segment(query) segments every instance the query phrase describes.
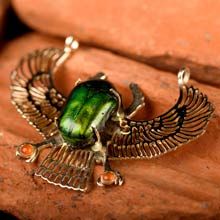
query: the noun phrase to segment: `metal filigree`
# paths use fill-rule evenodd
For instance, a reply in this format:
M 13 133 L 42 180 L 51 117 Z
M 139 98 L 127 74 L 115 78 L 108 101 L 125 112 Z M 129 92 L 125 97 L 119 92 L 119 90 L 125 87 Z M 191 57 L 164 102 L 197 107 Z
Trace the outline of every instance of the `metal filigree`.
M 188 69 L 179 70 L 178 81 L 180 93 L 177 103 L 167 112 L 149 121 L 136 121 L 131 119 L 145 104 L 145 98 L 138 85 L 131 83 L 130 88 L 133 95 L 133 101 L 127 109 L 123 108 L 120 93 L 108 82 L 105 73 L 99 73 L 84 82 L 78 80 L 69 98 L 64 97 L 55 87 L 53 83 L 53 75 L 78 47 L 78 43 L 72 36 L 66 39 L 64 50 L 52 48 L 34 51 L 23 58 L 13 72 L 11 78 L 12 102 L 25 119 L 42 134 L 45 140 L 39 143 L 23 143 L 17 147 L 16 155 L 28 162 L 35 162 L 41 150 L 45 148 L 52 148 L 48 155 L 36 171 L 34 175 L 39 176 L 48 182 L 61 187 L 86 192 L 89 188 L 95 164 L 103 164 L 104 171 L 97 180 L 98 186 L 117 185 L 123 185 L 124 179 L 120 172 L 113 170 L 110 165 L 109 160 L 122 159 L 150 159 L 167 153 L 195 139 L 203 134 L 214 110 L 206 95 L 188 84 L 190 73 Z M 78 127 L 73 124 L 69 125 L 74 120 L 85 124 L 86 131 L 93 136 L 87 141 L 78 141 L 85 133 L 80 134 L 74 139 Z M 77 113 L 83 109 L 84 114 L 72 116 L 72 109 L 77 109 Z M 90 118 L 85 122 L 86 117 L 90 113 Z M 65 132 L 66 126 L 72 130 Z M 97 97 L 92 100 L 88 97 Z M 62 123 L 62 131 L 59 123 Z M 103 112 L 98 111 L 103 108 Z M 85 95 L 87 91 L 89 95 Z
M 148 121 L 136 121 L 125 118 L 123 121 L 126 127 L 126 134 L 122 129 L 118 129 L 113 136 L 107 147 L 109 157 L 113 159 L 138 159 L 145 158 L 150 159 L 159 156 L 176 149 L 181 146 L 195 139 L 204 133 L 208 122 L 213 111 L 213 106 L 208 100 L 207 96 L 202 93 L 197 89 L 192 86 L 187 86 L 189 76 L 182 77 L 185 73 L 189 74 L 189 70 L 181 70 L 178 75 L 179 81 L 180 95 L 176 104 L 168 111 L 160 116 Z
M 39 176 L 44 179 L 48 182 L 61 187 L 70 189 L 83 191 L 87 191 L 89 187 L 89 183 L 93 170 L 95 162 L 94 154 L 92 151 L 80 150 L 71 150 L 71 148 L 66 145 L 61 145 L 63 146 L 58 146 L 53 148 L 46 158 L 41 164 L 34 175 Z
M 58 132 L 57 128 L 55 124 L 55 119 L 60 116 L 60 111 L 64 104 L 67 99 L 55 89 L 52 79 L 52 74 L 60 57 L 63 55 L 63 51 L 59 49 L 51 48 L 40 51 L 36 51 L 28 55 L 22 59 L 16 69 L 13 71 L 11 79 L 12 99 L 13 104 L 15 105 L 17 109 L 28 122 L 32 125 L 46 138 L 50 137 Z

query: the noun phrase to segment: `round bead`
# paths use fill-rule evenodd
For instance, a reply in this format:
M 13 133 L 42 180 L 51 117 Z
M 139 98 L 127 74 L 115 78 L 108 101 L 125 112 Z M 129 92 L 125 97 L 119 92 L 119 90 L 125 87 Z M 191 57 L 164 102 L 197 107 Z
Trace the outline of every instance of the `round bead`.
M 104 172 L 102 175 L 101 173 L 100 179 L 102 184 L 105 185 L 111 185 L 116 182 L 117 177 L 115 173 L 111 171 L 108 171 Z
M 35 150 L 35 148 L 32 144 L 26 143 L 28 144 L 24 144 L 19 147 L 18 151 L 20 156 L 26 158 L 30 157 L 34 154 Z

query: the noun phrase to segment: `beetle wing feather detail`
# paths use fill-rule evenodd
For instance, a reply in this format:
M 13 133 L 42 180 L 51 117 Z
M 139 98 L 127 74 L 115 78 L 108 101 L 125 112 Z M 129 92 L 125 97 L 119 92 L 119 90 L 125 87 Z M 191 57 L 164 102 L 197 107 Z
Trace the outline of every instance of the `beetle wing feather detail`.
M 56 134 L 57 130 L 57 127 L 55 123 L 55 119 L 60 115 L 60 111 L 64 104 L 66 100 L 66 98 L 58 92 L 55 88 L 53 84 L 52 74 L 57 67 L 57 63 L 64 52 L 62 50 L 54 48 L 50 48 L 42 50 L 38 50 L 28 55 L 21 60 L 17 67 L 12 73 L 12 83 L 11 87 L 12 93 L 12 102 L 16 107 L 17 109 L 28 122 L 32 125 L 46 138 Z
M 74 150 L 70 147 L 66 145 L 62 145 L 53 148 L 45 159 L 41 164 L 35 174 L 37 176 L 39 176 L 48 182 L 55 185 L 65 188 L 82 191 L 86 191 L 89 189 L 91 178 L 93 172 L 95 161 L 94 153 L 92 151 L 84 150 Z
M 207 124 L 214 110 L 212 105 L 208 100 L 207 96 L 203 94 L 197 89 L 184 85 L 180 87 L 180 95 L 176 104 L 168 111 L 160 116 L 148 121 L 134 121 L 129 119 L 125 119 L 126 125 L 126 132 L 123 132 L 123 128 L 117 130 L 108 144 L 108 154 L 111 159 L 136 159 L 145 158 L 150 159 L 161 155 L 176 149 L 176 148 L 193 140 L 204 133 Z

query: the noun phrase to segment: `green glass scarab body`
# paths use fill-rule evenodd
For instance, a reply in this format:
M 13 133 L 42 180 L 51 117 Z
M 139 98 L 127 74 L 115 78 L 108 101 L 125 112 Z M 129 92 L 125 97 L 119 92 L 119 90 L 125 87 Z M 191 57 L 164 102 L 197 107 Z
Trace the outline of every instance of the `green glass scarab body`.
M 64 140 L 72 144 L 77 147 L 78 146 L 82 147 L 91 144 L 94 140 L 94 127 L 100 132 L 105 126 L 106 122 L 112 114 L 116 111 L 117 105 L 117 98 L 111 90 L 113 88 L 111 84 L 107 81 L 101 80 L 89 80 L 78 85 L 73 89 L 70 95 L 59 119 L 58 124 L 60 132 Z

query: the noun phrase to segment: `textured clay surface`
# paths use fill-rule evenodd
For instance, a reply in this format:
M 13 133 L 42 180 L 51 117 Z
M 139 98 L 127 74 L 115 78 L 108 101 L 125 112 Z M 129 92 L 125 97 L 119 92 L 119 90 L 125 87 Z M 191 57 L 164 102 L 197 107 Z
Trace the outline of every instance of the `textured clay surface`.
M 4 0 L 0 2 L 0 38 L 2 35 L 5 27 L 5 23 L 6 17 L 5 19 L 7 12 L 7 10 L 9 6 L 9 0 Z
M 108 1 L 96 0 L 59 0 L 53 1 L 49 0 L 39 1 L 33 1 L 30 5 L 28 0 L 13 0 L 13 6 L 20 17 L 23 21 L 34 29 L 55 35 L 65 37 L 70 34 L 74 34 L 78 37 L 80 41 L 110 50 L 128 56 L 165 71 L 175 72 L 181 67 L 186 65 L 191 68 L 193 77 L 199 81 L 208 83 L 220 87 L 220 20 L 219 15 L 220 5 L 220 1 L 204 0 L 193 0 L 189 1 L 173 0 L 162 1 L 158 0 L 150 1 L 152 0 L 123 0 L 119 1 L 115 0 Z
M 52 45 L 62 47 L 62 41 L 36 34 L 29 34 L 6 45 L 0 55 L 1 71 L 0 90 L 1 94 L 0 105 L 0 119 L 1 123 L 0 130 L 0 209 L 11 213 L 21 219 L 43 220 L 50 219 L 126 219 L 184 219 L 195 219 L 220 218 L 220 171 L 220 153 L 219 149 L 220 143 L 220 91 L 216 88 L 190 81 L 209 96 L 210 100 L 214 103 L 216 110 L 205 134 L 195 141 L 158 159 L 137 161 L 115 161 L 111 164 L 124 175 L 126 183 L 120 187 L 101 188 L 95 185 L 96 178 L 102 171 L 102 167 L 96 167 L 94 177 L 94 186 L 92 191 L 86 194 L 53 186 L 40 179 L 32 176 L 37 164 L 28 164 L 16 158 L 14 145 L 29 141 L 40 141 L 41 137 L 35 131 L 16 111 L 14 107 L 10 102 L 10 72 L 18 62 L 20 57 L 34 49 L 47 47 Z M 104 71 L 122 94 L 124 103 L 128 105 L 131 100 L 128 84 L 132 81 L 138 83 L 147 97 L 147 106 L 136 118 L 149 119 L 162 113 L 174 104 L 178 96 L 177 77 L 173 74 L 156 70 L 146 65 L 119 56 L 103 50 L 86 47 L 82 47 L 67 62 L 56 76 L 57 87 L 67 95 L 79 77 L 83 80 L 99 71 Z M 45 157 L 46 151 L 39 158 L 38 164 Z

